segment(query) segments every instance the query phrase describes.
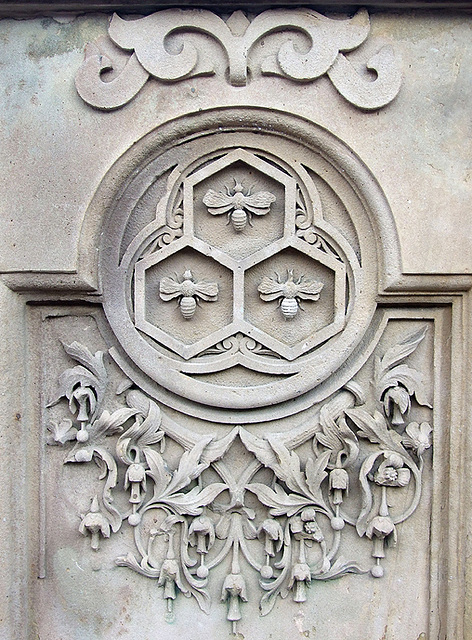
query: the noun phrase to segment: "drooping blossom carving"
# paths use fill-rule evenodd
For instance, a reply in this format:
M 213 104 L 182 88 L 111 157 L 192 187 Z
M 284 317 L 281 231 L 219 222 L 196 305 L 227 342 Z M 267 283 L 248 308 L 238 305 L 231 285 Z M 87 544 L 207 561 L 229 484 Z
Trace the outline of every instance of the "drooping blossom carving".
M 192 77 L 214 75 L 216 71 L 215 64 L 207 51 L 203 40 L 199 44 L 189 42 L 185 35 L 191 33 L 204 34 L 217 42 L 228 66 L 228 80 L 231 85 L 237 87 L 245 86 L 248 81 L 248 73 L 278 76 L 297 82 L 311 82 L 326 74 L 338 92 L 352 104 L 363 109 L 377 109 L 391 102 L 398 93 L 401 82 L 401 72 L 398 59 L 391 47 L 385 46 L 366 62 L 366 68 L 376 73 L 375 80 L 367 79 L 358 73 L 344 53 L 357 49 L 367 38 L 370 30 L 369 16 L 365 10 L 358 11 L 354 17 L 344 20 L 330 19 L 310 9 L 271 10 L 261 13 L 250 22 L 241 11 L 236 12 L 226 21 L 207 10 L 177 10 L 169 9 L 142 18 L 125 20 L 115 14 L 110 23 L 107 39 L 101 38 L 94 44 L 88 44 L 85 51 L 85 59 L 76 76 L 76 89 L 85 102 L 98 109 L 111 110 L 122 106 L 134 98 L 150 78 L 163 82 L 178 82 Z M 252 57 L 252 50 L 262 38 L 269 44 L 271 33 L 286 33 L 286 40 L 264 59 L 258 69 Z M 301 34 L 311 43 L 308 52 L 300 54 L 293 42 Z M 180 48 L 175 51 L 169 47 L 169 41 L 179 36 L 183 39 Z M 102 79 L 103 73 L 115 70 L 117 75 L 112 79 Z
M 250 426 L 233 428 L 223 433 L 195 434 L 169 416 L 157 403 L 129 382 L 120 385 L 115 396 L 127 405 L 109 413 L 102 405 L 110 400 L 110 385 L 102 351 L 93 353 L 76 342 L 64 346 L 67 354 L 79 364 L 60 374 L 58 388 L 48 407 L 67 399 L 70 414 L 51 427 L 51 444 L 71 447 L 64 462 L 96 463 L 101 468 L 105 486 L 90 496 L 90 510 L 80 516 L 79 532 L 89 537 L 93 551 L 98 552 L 125 523 L 134 532 L 135 550 L 117 558 L 115 562 L 157 582 L 166 601 L 166 616 L 171 621 L 175 614 L 174 602 L 182 595 L 195 598 L 202 610 L 209 612 L 212 592 L 219 594 L 234 632 L 244 616 L 244 605 L 252 596 L 247 585 L 247 571 L 259 573 L 261 615 L 269 614 L 279 596 L 301 603 L 309 600 L 312 583 L 368 572 L 375 578 L 383 578 L 390 545 L 407 545 L 407 530 L 399 526 L 414 513 L 420 501 L 425 454 L 431 446 L 431 426 L 426 422 L 409 422 L 404 429 L 385 408 L 383 393 L 371 396 L 372 384 L 366 391 L 353 379 L 318 407 L 311 419 L 285 432 L 252 433 Z M 405 362 L 427 335 L 423 328 L 373 359 L 389 372 L 402 365 L 411 377 L 418 372 Z M 364 566 L 344 539 L 347 528 L 371 545 L 372 566 Z M 229 452 L 233 446 L 244 447 L 248 458 L 245 468 L 234 473 Z M 409 412 L 413 416 L 420 407 L 415 388 L 411 387 Z M 217 568 L 228 558 L 227 573 L 210 589 Z M 118 509 L 113 499 L 116 493 L 127 496 L 128 507 Z M 390 492 L 403 492 L 403 500 L 390 501 Z M 167 455 L 168 442 L 173 441 L 173 463 Z M 175 462 L 175 446 L 180 447 L 180 457 Z M 122 469 L 118 486 L 117 468 Z

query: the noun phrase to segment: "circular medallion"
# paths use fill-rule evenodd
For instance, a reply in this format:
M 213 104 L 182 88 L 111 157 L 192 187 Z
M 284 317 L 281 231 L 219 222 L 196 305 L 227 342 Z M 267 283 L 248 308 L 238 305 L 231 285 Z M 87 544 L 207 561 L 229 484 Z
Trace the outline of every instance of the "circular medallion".
M 379 186 L 353 152 L 326 130 L 293 116 L 259 109 L 242 108 L 210 111 L 173 121 L 148 134 L 119 161 L 121 179 L 103 226 L 100 267 L 105 312 L 119 347 L 112 352 L 129 376 L 165 404 L 204 418 L 224 422 L 255 421 L 296 413 L 329 393 L 331 378 L 347 366 L 372 320 L 380 278 L 385 267 L 375 239 L 390 222 L 389 208 Z

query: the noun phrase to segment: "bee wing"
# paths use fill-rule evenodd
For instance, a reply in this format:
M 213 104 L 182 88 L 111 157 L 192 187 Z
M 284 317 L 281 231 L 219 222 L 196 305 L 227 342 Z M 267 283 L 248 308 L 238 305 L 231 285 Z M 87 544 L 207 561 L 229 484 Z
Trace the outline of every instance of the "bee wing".
M 172 299 L 181 295 L 181 286 L 178 282 L 173 279 L 168 277 L 164 277 L 161 281 L 159 286 L 160 296 L 163 301 L 168 301 Z
M 244 205 L 247 210 L 256 215 L 265 215 L 270 212 L 270 207 L 271 203 L 275 201 L 276 197 L 271 193 L 266 191 L 262 191 L 257 193 L 250 196 L 246 196 L 244 201 Z
M 283 285 L 277 282 L 272 278 L 268 276 L 264 276 L 258 288 L 262 300 L 266 301 L 270 301 L 274 300 L 283 295 Z
M 229 212 L 233 207 L 233 201 L 232 197 L 220 192 L 217 192 L 212 189 L 209 189 L 203 198 L 203 202 L 208 208 L 209 213 L 212 215 L 220 215 Z
M 297 294 L 300 299 L 313 300 L 319 300 L 320 293 L 323 288 L 324 284 L 316 281 L 307 281 L 299 284 L 299 288 Z
M 195 288 L 196 295 L 197 295 L 204 300 L 209 301 L 216 301 L 218 294 L 218 284 L 216 283 L 202 281 L 196 283 Z

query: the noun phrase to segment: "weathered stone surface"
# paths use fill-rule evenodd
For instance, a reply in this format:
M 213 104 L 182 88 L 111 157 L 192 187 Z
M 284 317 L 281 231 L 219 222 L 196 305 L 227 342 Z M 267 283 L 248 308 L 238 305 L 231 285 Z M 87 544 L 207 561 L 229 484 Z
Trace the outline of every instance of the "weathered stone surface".
M 168 10 L 137 18 L 88 14 L 69 19 L 2 20 L 0 30 L 5 55 L 0 74 L 5 91 L 2 127 L 1 273 L 4 322 L 2 432 L 6 584 L 12 604 L 5 609 L 5 638 L 219 638 L 312 638 L 368 640 L 403 638 L 468 638 L 464 591 L 469 489 L 469 313 L 471 223 L 464 213 L 470 201 L 470 19 L 467 15 L 421 13 L 326 16 L 309 9 L 283 9 L 218 15 L 206 9 Z

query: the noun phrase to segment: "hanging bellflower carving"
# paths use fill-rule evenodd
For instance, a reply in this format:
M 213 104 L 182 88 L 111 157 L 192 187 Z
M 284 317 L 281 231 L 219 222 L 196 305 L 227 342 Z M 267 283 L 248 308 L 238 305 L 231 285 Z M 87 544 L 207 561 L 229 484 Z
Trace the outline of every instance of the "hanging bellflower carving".
M 377 393 L 371 397 L 353 380 L 318 407 L 311 420 L 293 432 L 254 434 L 249 428 L 236 427 L 203 435 L 189 430 L 164 413 L 155 401 L 127 382 L 116 391 L 127 404 L 111 413 L 102 407 L 112 396 L 103 352 L 92 353 L 77 342 L 64 346 L 66 352 L 77 364 L 59 376 L 57 390 L 48 406 L 52 407 L 67 399 L 70 415 L 50 424 L 50 445 L 71 446 L 64 463 L 97 464 L 102 471 L 91 499 L 89 512 L 81 516 L 78 532 L 90 537 L 92 552 L 100 553 L 109 538 L 126 525 L 135 530 L 136 549 L 116 559 L 116 565 L 127 567 L 156 582 L 162 589 L 169 621 L 175 616 L 174 604 L 182 594 L 194 597 L 203 611 L 209 612 L 211 598 L 210 584 L 219 579 L 212 592 L 219 593 L 234 632 L 244 616 L 245 603 L 254 596 L 247 587 L 247 571 L 259 573 L 261 615 L 269 614 L 279 596 L 289 596 L 297 605 L 309 600 L 313 582 L 337 579 L 347 574 L 370 573 L 373 578 L 382 579 L 388 560 L 388 546 L 406 544 L 401 523 L 413 515 L 420 501 L 425 456 L 431 445 L 431 425 L 413 419 L 428 407 L 421 375 L 407 361 L 425 338 L 425 326 L 373 358 L 377 365 Z M 394 387 L 409 395 L 408 407 L 401 406 L 403 425 L 398 424 L 385 393 Z M 357 559 L 354 546 L 344 538 L 347 528 L 356 533 L 360 544 L 370 543 L 373 562 L 369 567 Z M 246 464 L 237 475 L 232 472 L 229 452 L 232 447 L 244 447 Z M 214 578 L 214 570 L 228 559 L 226 576 Z M 117 493 L 128 497 L 128 509 L 123 499 L 115 501 Z M 172 441 L 173 455 L 166 455 L 168 442 Z M 176 460 L 176 446 L 182 452 Z M 390 499 L 397 491 L 400 499 Z M 149 515 L 156 524 L 149 526 Z M 376 387 L 368 385 L 369 394 Z

